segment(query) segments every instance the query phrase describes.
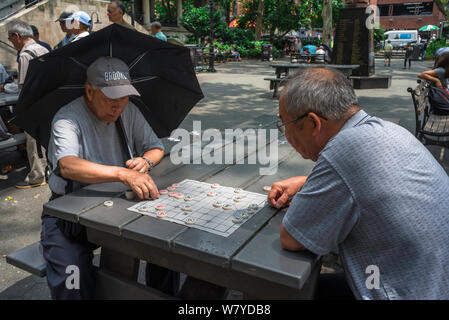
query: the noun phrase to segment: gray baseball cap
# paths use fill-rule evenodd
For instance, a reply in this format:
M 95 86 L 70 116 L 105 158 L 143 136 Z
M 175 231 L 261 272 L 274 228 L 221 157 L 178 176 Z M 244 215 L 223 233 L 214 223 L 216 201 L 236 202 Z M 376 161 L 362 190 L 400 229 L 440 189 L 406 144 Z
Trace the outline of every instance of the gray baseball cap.
M 116 99 L 132 95 L 140 96 L 139 92 L 131 84 L 128 66 L 121 60 L 117 58 L 104 56 L 99 58 L 90 65 L 87 70 L 87 82 L 92 85 L 100 88 L 104 95 L 111 99 Z

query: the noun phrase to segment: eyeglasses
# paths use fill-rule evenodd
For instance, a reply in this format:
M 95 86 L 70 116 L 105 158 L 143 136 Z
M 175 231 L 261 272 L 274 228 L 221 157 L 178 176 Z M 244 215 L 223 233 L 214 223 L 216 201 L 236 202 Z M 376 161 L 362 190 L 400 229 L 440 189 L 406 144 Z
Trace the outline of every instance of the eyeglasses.
M 295 122 L 305 117 L 310 113 L 308 112 L 292 120 L 286 122 L 278 121 L 276 125 L 279 131 L 283 134 L 285 134 L 285 127 L 287 124 Z M 325 120 L 327 120 L 328 119 L 324 117 L 317 114 L 319 117 Z

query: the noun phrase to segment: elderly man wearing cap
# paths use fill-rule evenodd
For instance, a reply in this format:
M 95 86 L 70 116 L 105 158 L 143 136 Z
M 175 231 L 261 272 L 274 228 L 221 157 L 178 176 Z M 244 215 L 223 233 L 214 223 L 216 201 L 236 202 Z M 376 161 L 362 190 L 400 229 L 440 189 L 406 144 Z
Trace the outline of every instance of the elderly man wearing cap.
M 72 13 L 64 11 L 61 14 L 57 20 L 55 20 L 55 22 L 59 22 L 62 32 L 66 34 L 62 40 L 53 48 L 57 49 L 62 47 L 70 43 L 71 41 L 75 36 L 72 32 L 72 30 L 67 28 L 67 26 L 66 19 L 72 15 Z
M 91 26 L 91 18 L 86 12 L 82 11 L 77 11 L 70 16 L 66 19 L 66 23 L 67 27 L 71 32 L 75 36 L 71 39 L 70 43 L 77 41 L 82 38 L 90 35 L 88 31 Z
M 74 100 L 59 110 L 53 119 L 51 135 L 48 150 L 48 156 L 51 167 L 51 174 L 49 184 L 54 199 L 66 193 L 75 191 L 88 184 L 112 182 L 122 182 L 135 192 L 140 199 L 159 198 L 158 188 L 148 173 L 164 156 L 164 146 L 154 132 L 139 110 L 129 99 L 129 95 L 140 95 L 130 83 L 128 66 L 120 59 L 109 57 L 101 57 L 91 64 L 87 70 L 87 79 L 85 87 L 85 95 Z M 92 249 L 95 247 L 86 240 L 85 229 L 75 224 L 70 225 L 54 217 L 43 215 L 41 240 L 44 256 L 47 261 L 47 280 L 53 299 L 90 299 L 94 297 L 95 284 L 92 263 Z M 65 285 L 67 277 L 66 267 L 74 264 L 79 268 L 80 276 L 79 288 L 70 290 Z M 128 139 L 129 145 L 135 157 L 130 160 L 122 139 L 123 129 Z M 163 269 L 156 273 L 174 280 L 179 274 Z M 168 289 L 168 293 L 175 294 Z

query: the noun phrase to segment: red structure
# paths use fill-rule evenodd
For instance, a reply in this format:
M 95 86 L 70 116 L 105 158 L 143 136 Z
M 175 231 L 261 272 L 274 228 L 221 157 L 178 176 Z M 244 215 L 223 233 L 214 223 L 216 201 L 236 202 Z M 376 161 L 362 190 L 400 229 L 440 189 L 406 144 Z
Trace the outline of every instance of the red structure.
M 369 4 L 378 5 L 380 12 L 380 24 L 386 31 L 391 30 L 404 30 L 413 29 L 415 30 L 430 24 L 440 27 L 440 22 L 444 21 L 445 19 L 443 15 L 439 10 L 433 0 L 371 0 Z

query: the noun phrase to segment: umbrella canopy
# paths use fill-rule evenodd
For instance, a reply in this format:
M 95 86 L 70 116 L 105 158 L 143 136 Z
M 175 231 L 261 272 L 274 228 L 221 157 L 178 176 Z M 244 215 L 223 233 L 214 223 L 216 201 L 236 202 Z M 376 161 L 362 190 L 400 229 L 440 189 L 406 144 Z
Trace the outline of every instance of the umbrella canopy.
M 107 27 L 73 43 L 31 61 L 24 84 L 17 104 L 14 122 L 26 131 L 47 148 L 50 135 L 52 119 L 59 109 L 73 100 L 84 94 L 87 67 L 98 58 L 102 56 L 111 56 L 121 59 L 128 65 L 133 86 L 140 92 L 141 97 L 131 96 L 130 100 L 138 107 L 157 135 L 161 138 L 169 135 L 183 120 L 196 103 L 204 97 L 195 74 L 188 49 L 162 41 L 152 37 L 116 24 Z
M 426 25 L 419 29 L 419 31 L 430 31 L 439 30 L 439 27 L 438 27 L 434 25 Z
M 316 47 L 317 46 L 311 45 L 305 45 L 301 50 L 302 53 L 306 47 L 307 48 L 311 54 L 315 54 L 317 50 Z

